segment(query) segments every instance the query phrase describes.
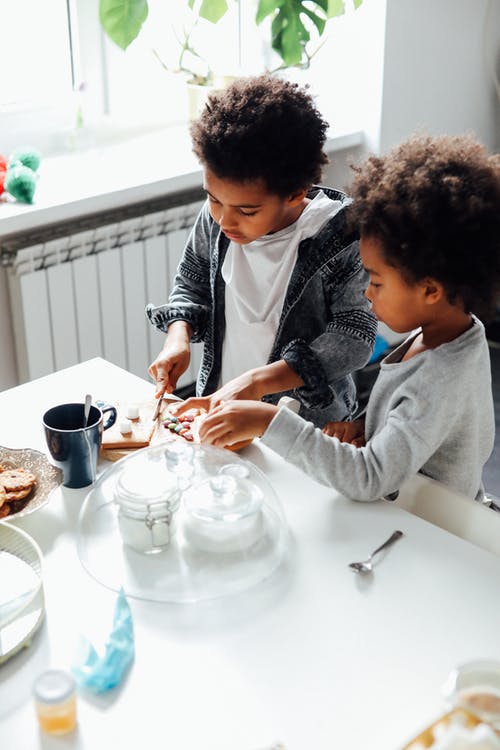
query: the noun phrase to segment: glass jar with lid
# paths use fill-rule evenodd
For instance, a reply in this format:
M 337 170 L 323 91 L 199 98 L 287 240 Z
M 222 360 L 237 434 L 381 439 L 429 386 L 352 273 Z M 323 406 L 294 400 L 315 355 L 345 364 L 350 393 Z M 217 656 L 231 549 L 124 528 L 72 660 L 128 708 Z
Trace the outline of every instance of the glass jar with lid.
M 83 566 L 99 582 L 116 591 L 123 589 L 126 595 L 152 601 L 186 603 L 224 597 L 244 590 L 266 579 L 279 568 L 288 555 L 289 539 L 287 524 L 279 499 L 269 481 L 256 465 L 226 450 L 178 440 L 159 442 L 132 454 L 102 473 L 86 498 L 79 520 L 78 550 Z M 162 531 L 162 539 L 152 538 L 152 532 Z M 168 514 L 163 514 L 165 500 L 169 503 Z M 160 523 L 161 514 L 168 516 Z
M 133 463 L 125 465 L 116 483 L 115 502 L 118 507 L 118 526 L 124 544 L 143 554 L 153 554 L 161 551 L 168 547 L 174 535 L 176 526 L 176 514 L 179 508 L 181 492 L 176 476 L 167 470 L 164 464 L 157 462 L 148 464 L 147 472 L 144 467 Z
M 231 469 L 222 467 L 217 475 L 209 478 L 198 484 L 194 485 L 185 493 L 184 502 L 186 513 L 184 525 L 184 534 L 189 543 L 204 551 L 217 553 L 232 552 L 247 549 L 259 539 L 262 533 L 262 519 L 261 508 L 263 500 L 263 494 L 260 488 L 248 478 L 246 467 L 235 467 Z

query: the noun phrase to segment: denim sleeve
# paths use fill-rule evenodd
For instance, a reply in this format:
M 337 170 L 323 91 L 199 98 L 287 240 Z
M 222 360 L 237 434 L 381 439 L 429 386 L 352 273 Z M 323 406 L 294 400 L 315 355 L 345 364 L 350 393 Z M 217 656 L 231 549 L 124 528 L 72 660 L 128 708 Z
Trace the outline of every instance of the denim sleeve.
M 323 269 L 323 292 L 328 299 L 329 319 L 322 334 L 309 343 L 299 337 L 291 341 L 282 349 L 281 356 L 304 381 L 304 386 L 296 389 L 295 394 L 306 407 L 312 409 L 325 408 L 333 402 L 338 381 L 362 367 L 368 362 L 374 347 L 377 330 L 377 323 L 364 292 L 368 284 L 368 277 L 361 264 L 357 241 L 344 250 L 327 269 Z
M 160 330 L 166 332 L 170 323 L 180 319 L 189 323 L 193 330 L 191 338 L 193 342 L 203 341 L 204 335 L 209 321 L 212 304 L 210 281 L 210 246 L 212 222 L 206 203 L 199 214 L 188 239 L 174 279 L 174 285 L 168 303 L 157 306 L 148 303 L 145 311 L 148 318 L 152 324 Z

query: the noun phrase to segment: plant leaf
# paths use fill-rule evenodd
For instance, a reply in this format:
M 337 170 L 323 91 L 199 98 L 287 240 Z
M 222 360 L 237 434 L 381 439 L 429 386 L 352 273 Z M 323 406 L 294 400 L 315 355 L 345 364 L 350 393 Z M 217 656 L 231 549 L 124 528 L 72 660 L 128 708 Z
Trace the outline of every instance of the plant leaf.
M 354 9 L 356 10 L 357 9 L 360 7 L 363 1 L 364 0 L 353 0 Z
M 228 10 L 227 0 L 202 0 L 199 12 L 200 17 L 204 18 L 209 21 L 215 24 L 220 20 Z
M 325 13 L 326 14 L 328 10 L 329 0 L 313 0 L 314 4 L 321 8 Z M 303 10 L 305 11 L 305 7 Z
M 284 23 L 284 19 L 281 14 L 277 14 L 274 18 L 271 25 L 272 45 L 273 49 L 277 51 L 281 48 L 281 36 L 283 28 Z M 279 37 L 279 42 L 277 41 Z
M 306 44 L 310 41 L 310 34 L 302 19 L 305 15 L 315 26 L 320 37 L 323 33 L 328 19 L 345 13 L 345 0 L 259 0 L 256 20 L 258 24 L 266 17 L 272 15 L 271 31 L 272 35 L 272 47 L 280 56 L 286 66 L 300 65 L 303 61 Z M 361 4 L 362 0 L 354 0 L 355 3 Z
M 326 24 L 326 20 L 322 18 L 311 10 L 305 7 L 304 6 L 303 12 L 309 17 L 316 27 L 320 36 L 323 32 Z
M 298 14 L 288 12 L 281 36 L 281 50 L 277 50 L 287 65 L 296 65 L 301 62 L 303 54 L 303 46 L 309 40 L 310 36 L 307 30 L 301 21 Z
M 110 39 L 122 49 L 125 50 L 130 44 L 137 37 L 148 14 L 148 4 L 147 0 L 100 0 L 99 9 L 99 15 L 101 26 Z
M 329 0 L 328 4 L 327 17 L 330 18 L 336 17 L 345 14 L 345 4 L 344 0 Z
M 283 4 L 285 0 L 259 0 L 256 16 L 256 23 L 259 24 L 269 15 L 279 9 Z

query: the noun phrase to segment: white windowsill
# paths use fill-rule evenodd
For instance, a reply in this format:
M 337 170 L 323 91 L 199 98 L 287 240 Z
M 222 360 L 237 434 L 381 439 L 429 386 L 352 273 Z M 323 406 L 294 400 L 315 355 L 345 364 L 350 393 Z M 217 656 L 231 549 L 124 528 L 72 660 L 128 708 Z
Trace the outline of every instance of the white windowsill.
M 201 186 L 201 169 L 191 150 L 188 129 L 184 126 L 166 129 L 122 143 L 42 160 L 34 204 L 28 205 L 9 200 L 0 202 L 0 238 L 59 222 L 156 198 L 177 192 Z M 330 153 L 362 145 L 364 141 L 363 133 L 358 131 L 333 136 L 328 139 L 325 149 Z

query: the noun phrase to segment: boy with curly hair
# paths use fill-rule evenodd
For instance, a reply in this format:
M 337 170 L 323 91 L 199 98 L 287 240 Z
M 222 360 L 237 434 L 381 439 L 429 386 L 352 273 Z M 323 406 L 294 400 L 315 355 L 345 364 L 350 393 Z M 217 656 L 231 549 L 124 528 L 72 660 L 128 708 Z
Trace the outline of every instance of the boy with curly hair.
M 189 367 L 190 341 L 204 341 L 203 357 L 197 383 L 197 395 L 206 397 L 200 404 L 208 409 L 230 398 L 262 399 L 275 403 L 284 395 L 293 395 L 301 404 L 301 414 L 322 427 L 331 420 L 350 419 L 356 408 L 356 392 L 351 372 L 362 367 L 370 357 L 376 334 L 376 321 L 363 294 L 367 278 L 360 261 L 358 235 L 346 226 L 346 209 L 351 200 L 341 191 L 316 187 L 327 159 L 323 150 L 327 127 L 308 92 L 294 84 L 269 75 L 240 79 L 223 91 L 211 95 L 200 118 L 191 127 L 193 149 L 202 166 L 207 202 L 201 211 L 185 247 L 168 304 L 146 307 L 150 322 L 167 333 L 166 344 L 148 370 L 157 383 L 157 394 L 174 391 L 178 378 Z
M 361 229 L 360 251 L 363 265 L 371 278 L 366 294 L 378 319 L 397 332 L 415 331 L 382 361 L 380 373 L 370 396 L 365 418 L 350 422 L 330 423 L 322 432 L 287 410 L 249 401 L 229 402 L 216 408 L 205 420 L 200 431 L 202 439 L 217 446 L 260 435 L 264 443 L 291 462 L 352 499 L 369 501 L 397 492 L 403 482 L 418 471 L 472 498 L 482 498 L 482 470 L 494 445 L 494 418 L 489 353 L 484 328 L 476 314 L 486 317 L 494 311 L 500 285 L 500 156 L 488 156 L 484 148 L 470 137 L 417 137 L 410 139 L 382 158 L 371 157 L 358 170 L 352 189 L 352 219 Z

